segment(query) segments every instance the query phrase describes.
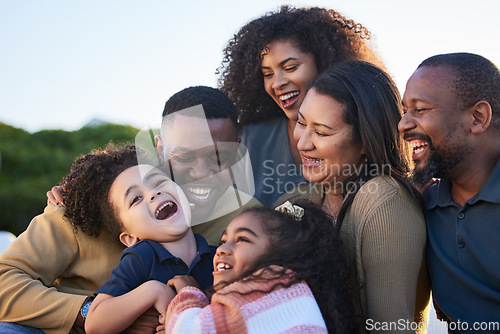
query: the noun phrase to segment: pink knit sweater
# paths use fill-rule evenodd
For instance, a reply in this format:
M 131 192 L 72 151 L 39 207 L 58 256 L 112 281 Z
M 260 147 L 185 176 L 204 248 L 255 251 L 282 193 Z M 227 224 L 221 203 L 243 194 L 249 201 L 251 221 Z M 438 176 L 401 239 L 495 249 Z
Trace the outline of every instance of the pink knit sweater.
M 166 333 L 233 333 L 237 334 L 250 333 L 328 333 L 319 308 L 310 289 L 305 282 L 296 283 L 288 288 L 277 287 L 270 292 L 258 292 L 268 290 L 279 281 L 286 283 L 290 279 L 286 277 L 281 277 L 268 282 L 238 281 L 225 287 L 213 295 L 210 303 L 204 293 L 193 287 L 187 287 L 181 290 L 169 305 L 166 316 Z

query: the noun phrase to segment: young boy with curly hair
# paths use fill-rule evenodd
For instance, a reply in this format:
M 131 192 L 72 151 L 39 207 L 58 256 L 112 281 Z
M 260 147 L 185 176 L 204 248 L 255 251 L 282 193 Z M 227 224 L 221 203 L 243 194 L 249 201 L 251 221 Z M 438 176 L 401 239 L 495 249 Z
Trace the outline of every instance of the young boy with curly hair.
M 64 190 L 62 194 L 66 208 L 64 212 L 65 224 L 51 224 L 52 220 L 33 220 L 29 228 L 43 232 L 35 242 L 32 232 L 22 234 L 9 250 L 21 256 L 26 254 L 39 253 L 34 259 L 49 258 L 43 270 L 44 263 L 30 263 L 45 277 L 39 277 L 40 285 L 56 287 L 48 290 L 53 295 L 52 302 L 57 303 L 63 293 L 77 305 L 83 305 L 79 325 L 83 327 L 92 299 L 85 296 L 92 295 L 96 289 L 98 294 L 89 312 L 94 314 L 92 324 L 100 330 L 106 332 L 120 332 L 131 326 L 137 318 L 153 306 L 164 311 L 175 293 L 165 283 L 176 275 L 192 275 L 202 288 L 212 285 L 212 259 L 215 248 L 210 248 L 204 238 L 193 233 L 190 227 L 190 205 L 182 190 L 159 169 L 151 165 L 138 165 L 137 155 L 142 152 L 134 146 L 126 146 L 118 149 L 110 145 L 106 149 L 94 151 L 76 160 L 72 166 L 70 174 L 61 181 Z M 89 292 L 86 280 L 90 272 L 103 271 L 100 261 L 109 259 L 98 255 L 106 251 L 103 242 L 96 240 L 105 236 L 110 253 L 121 251 L 120 242 L 128 248 L 122 253 L 120 262 L 107 282 L 109 271 L 103 281 L 92 284 L 93 290 Z M 39 309 L 42 314 L 46 312 L 44 302 L 48 299 L 39 299 L 34 289 L 32 304 L 23 306 Z M 64 319 L 42 328 L 48 332 L 60 332 Z M 59 314 L 59 318 L 68 319 L 72 317 Z M 39 286 L 40 295 L 47 290 Z M 19 248 L 32 247 L 33 252 Z M 0 266 L 0 273 L 7 267 Z M 4 276 L 10 274 L 5 270 Z
M 90 232 L 101 222 L 112 236 L 128 247 L 122 254 L 119 264 L 113 271 L 110 279 L 95 292 L 96 297 L 88 311 L 88 320 L 85 324 L 86 332 L 120 332 L 128 328 L 136 319 L 153 306 L 160 312 L 164 312 L 175 292 L 166 285 L 167 281 L 177 275 L 191 275 L 203 289 L 212 284 L 212 259 L 215 249 L 210 247 L 202 236 L 194 234 L 190 228 L 191 210 L 189 203 L 183 191 L 161 170 L 151 165 L 133 163 L 134 157 L 125 156 L 125 165 L 120 159 L 119 154 L 124 151 L 134 151 L 133 147 L 128 146 L 121 149 L 94 153 L 83 157 L 75 162 L 72 172 L 63 180 L 64 188 L 63 195 L 66 206 L 65 216 L 76 226 Z

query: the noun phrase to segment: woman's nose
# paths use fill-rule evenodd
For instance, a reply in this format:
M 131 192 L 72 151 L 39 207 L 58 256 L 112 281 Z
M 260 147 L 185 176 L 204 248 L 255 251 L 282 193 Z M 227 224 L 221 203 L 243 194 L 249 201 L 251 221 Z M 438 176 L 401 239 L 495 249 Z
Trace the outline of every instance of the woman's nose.
M 314 149 L 314 145 L 311 139 L 311 135 L 309 130 L 304 130 L 299 133 L 300 138 L 299 136 L 297 143 L 297 149 L 300 151 L 309 151 L 313 149 Z
M 271 86 L 273 90 L 274 89 L 279 89 L 286 85 L 288 82 L 286 76 L 278 72 L 278 73 L 275 74 L 274 79 Z

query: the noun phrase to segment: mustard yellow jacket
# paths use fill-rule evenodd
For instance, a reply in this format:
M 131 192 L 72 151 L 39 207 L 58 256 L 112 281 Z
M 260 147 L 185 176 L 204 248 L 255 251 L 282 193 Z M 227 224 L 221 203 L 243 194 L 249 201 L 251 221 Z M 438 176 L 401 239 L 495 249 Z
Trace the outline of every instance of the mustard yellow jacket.
M 102 232 L 99 237 L 91 237 L 80 230 L 75 232 L 69 221 L 63 219 L 64 209 L 53 205 L 45 207 L 44 213 L 34 218 L 27 229 L 13 241 L 8 249 L 0 254 L 0 321 L 14 322 L 39 328 L 48 333 L 69 333 L 86 297 L 90 295 L 109 278 L 112 270 L 118 263 L 123 247 L 106 233 Z

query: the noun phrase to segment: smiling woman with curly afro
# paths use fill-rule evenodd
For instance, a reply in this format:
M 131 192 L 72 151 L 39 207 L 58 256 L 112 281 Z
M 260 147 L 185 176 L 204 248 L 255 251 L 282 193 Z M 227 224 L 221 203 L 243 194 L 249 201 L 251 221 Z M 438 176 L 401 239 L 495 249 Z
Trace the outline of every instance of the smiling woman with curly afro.
M 301 182 L 306 182 L 298 169 L 301 161 L 293 135 L 299 108 L 304 98 L 311 80 L 333 64 L 347 60 L 363 60 L 384 68 L 383 64 L 371 45 L 371 33 L 367 28 L 331 9 L 314 7 L 310 8 L 296 8 L 283 5 L 278 11 L 268 13 L 244 25 L 229 42 L 224 50 L 224 57 L 220 68 L 221 74 L 219 81 L 221 88 L 233 101 L 238 111 L 241 142 L 249 148 L 255 182 L 256 198 L 264 204 L 271 206 L 280 195 Z
M 268 46 L 273 41 L 289 41 L 302 52 L 313 54 L 318 74 L 324 71 L 331 65 L 342 61 L 355 59 L 367 61 L 380 66 L 383 64 L 368 42 L 371 38 L 371 32 L 359 23 L 345 17 L 333 9 L 319 8 L 295 8 L 288 6 L 284 6 L 278 11 L 268 13 L 244 25 L 229 42 L 224 51 L 224 58 L 222 64 L 222 75 L 219 80 L 222 90 L 228 94 L 235 104 L 240 114 L 239 120 L 241 125 L 260 122 L 269 118 L 283 116 L 280 106 L 275 103 L 264 88 L 264 77 L 261 67 L 264 54 L 269 53 Z

